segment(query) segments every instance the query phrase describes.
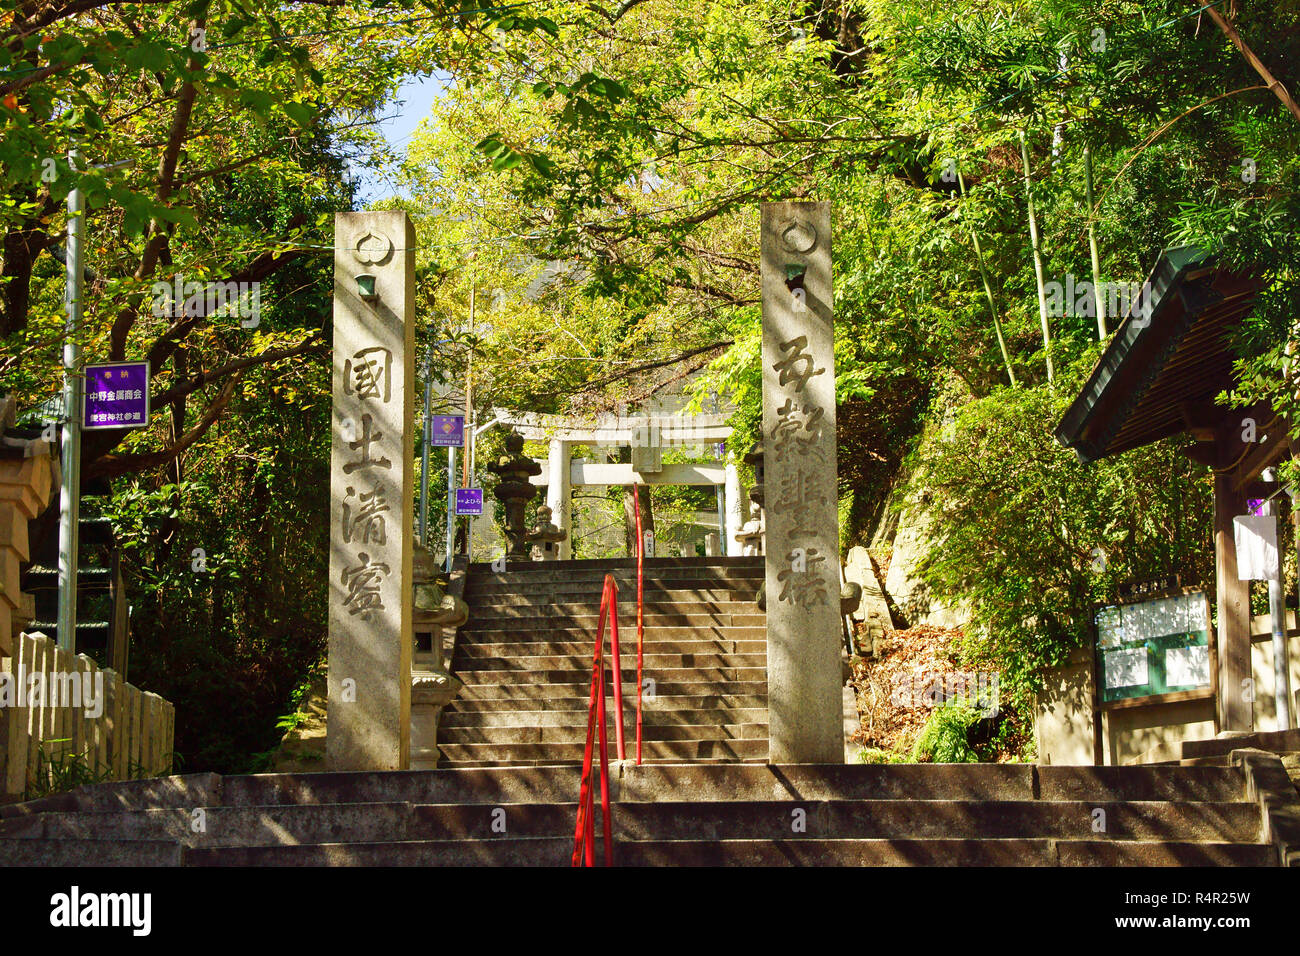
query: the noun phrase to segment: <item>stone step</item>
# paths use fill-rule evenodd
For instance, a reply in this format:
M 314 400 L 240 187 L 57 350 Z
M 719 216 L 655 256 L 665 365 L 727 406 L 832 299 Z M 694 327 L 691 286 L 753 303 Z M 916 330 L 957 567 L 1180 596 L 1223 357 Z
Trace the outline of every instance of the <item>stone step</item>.
M 763 567 L 765 558 L 761 556 L 719 556 L 679 556 L 643 557 L 641 561 L 646 573 L 673 568 L 740 568 Z M 638 563 L 634 556 L 617 558 L 573 559 L 543 563 L 510 559 L 506 571 L 537 572 L 553 571 L 568 574 L 584 570 L 635 570 Z M 494 573 L 491 561 L 471 562 L 469 569 L 471 575 Z
M 614 844 L 615 866 L 996 866 L 1110 865 L 1099 860 L 1140 860 L 1146 865 L 1270 866 L 1272 848 L 1260 845 L 1107 843 L 1021 839 L 989 840 L 961 839 L 920 840 L 792 839 L 788 840 L 728 840 L 724 841 L 664 840 Z M 479 841 L 439 840 L 363 844 L 334 844 L 196 849 L 184 852 L 187 864 L 199 866 L 568 866 L 574 843 L 571 836 L 529 839 L 499 838 Z M 598 835 L 595 848 L 596 865 L 603 865 L 603 849 Z
M 473 601 L 473 612 L 479 614 L 490 614 L 503 607 L 531 607 L 546 608 L 557 604 L 594 603 L 599 607 L 600 589 L 596 588 L 589 591 L 549 591 L 542 595 L 510 590 L 469 594 Z M 748 585 L 738 590 L 715 590 L 702 588 L 666 589 L 658 582 L 643 582 L 643 605 L 655 604 L 666 605 L 681 603 L 743 603 L 754 609 L 755 586 Z M 629 606 L 635 608 L 636 591 L 634 582 L 629 592 L 620 586 L 619 595 L 620 612 Z
M 440 730 L 455 728 L 523 727 L 528 728 L 551 727 L 565 727 L 582 728 L 584 733 L 587 725 L 587 707 L 585 702 L 582 707 L 568 710 L 522 710 L 510 708 L 497 711 L 479 710 L 463 711 L 445 710 L 439 721 Z M 698 725 L 706 726 L 732 724 L 766 724 L 769 715 L 766 707 L 739 708 L 647 709 L 643 699 L 643 725 L 645 729 Z M 635 724 L 635 700 L 624 699 L 625 720 Z
M 1172 800 L 1216 802 L 1246 799 L 1244 774 L 1238 769 L 1207 767 L 1167 767 L 1125 766 L 1121 767 L 1061 766 L 1039 766 L 1037 770 L 1041 798 L 1045 800 Z
M 455 745 L 580 744 L 585 743 L 587 726 L 585 718 L 580 726 L 576 724 L 539 726 L 447 726 L 439 728 L 438 745 L 446 754 L 446 747 Z M 719 715 L 719 722 L 703 724 L 657 725 L 643 724 L 643 741 L 748 741 L 761 740 L 766 747 L 768 727 L 765 711 L 762 722 L 740 723 L 724 722 L 730 715 Z M 625 715 L 624 728 L 626 741 L 635 741 L 635 715 Z M 615 731 L 613 715 L 607 713 L 611 739 Z
M 465 598 L 472 605 L 476 599 L 486 596 L 507 594 L 534 595 L 570 594 L 599 599 L 603 590 L 605 573 L 593 573 L 570 578 L 547 576 L 520 577 L 503 574 L 481 579 L 472 578 L 466 582 Z M 642 579 L 643 595 L 648 583 L 663 590 L 695 590 L 728 591 L 755 594 L 765 579 L 765 571 L 759 569 L 752 572 L 700 573 L 675 572 L 670 575 Z M 614 575 L 620 603 L 635 599 L 636 580 L 634 573 Z
M 459 674 L 463 672 L 478 673 L 494 671 L 583 671 L 590 673 L 593 667 L 593 648 L 588 648 L 585 653 L 538 656 L 512 655 L 501 657 L 454 655 L 453 671 Z M 752 654 L 681 654 L 657 653 L 642 653 L 642 672 L 648 676 L 661 671 L 704 668 L 731 669 L 743 668 L 766 669 L 766 653 Z M 627 680 L 635 681 L 637 670 L 635 642 L 630 648 L 620 640 L 620 658 L 619 665 Z M 603 661 L 608 675 L 613 673 L 612 653 L 607 645 Z
M 617 580 L 635 580 L 637 572 L 635 563 L 625 564 L 602 561 L 573 561 L 520 564 L 508 563 L 504 570 L 497 571 L 489 564 L 471 565 L 467 576 L 467 587 L 488 583 L 599 582 L 611 573 Z M 643 580 L 692 579 L 719 577 L 748 578 L 765 574 L 765 563 L 761 555 L 758 560 L 684 563 L 663 563 L 672 559 L 648 559 L 642 569 Z
M 440 840 L 372 843 L 336 843 L 330 844 L 192 849 L 185 852 L 185 864 L 196 866 L 255 867 L 394 866 L 560 866 L 569 864 L 573 848 L 573 837 L 571 832 L 567 837 L 536 839 L 498 839 L 487 841 Z
M 183 865 L 183 847 L 173 840 L 109 840 L 51 839 L 29 840 L 16 839 L 3 841 L 0 845 L 0 867 L 166 867 Z
M 530 769 L 542 767 L 581 767 L 581 759 L 516 759 L 505 759 L 441 760 L 439 767 L 446 772 L 456 772 L 468 768 L 481 769 L 485 768 L 498 769 Z M 767 764 L 765 755 L 738 760 L 716 761 L 702 761 L 702 765 Z M 654 757 L 644 754 L 644 741 L 642 765 L 672 765 L 681 763 L 680 757 Z M 616 746 L 611 732 L 608 751 L 611 773 L 617 765 Z M 629 740 L 626 745 L 627 761 L 635 761 L 635 740 Z M 598 770 L 599 755 L 597 750 L 593 755 L 593 764 Z
M 1214 755 L 1189 758 L 1185 758 L 1179 761 L 1173 762 L 1169 765 L 1212 767 L 1228 767 L 1233 765 L 1229 755 Z
M 139 780 L 109 782 L 83 786 L 71 791 L 24 803 L 0 806 L 0 820 L 15 816 L 52 811 L 101 811 L 142 809 L 152 807 L 193 807 L 219 803 L 223 779 L 219 774 L 205 772 Z
M 1198 804 L 1174 803 L 1076 803 L 889 800 L 885 801 L 761 801 L 626 803 L 619 801 L 612 805 L 613 831 L 616 841 L 656 840 L 955 839 L 1053 839 L 1103 842 L 1176 839 L 1183 843 L 1255 843 L 1261 826 L 1257 807 L 1242 803 Z M 506 835 L 532 837 L 571 835 L 577 812 L 576 793 L 574 801 L 561 805 L 462 806 L 458 805 L 423 805 L 415 807 L 415 822 L 410 831 L 412 839 L 492 839 L 504 825 Z M 1106 810 L 1107 834 L 1092 834 L 1093 810 Z
M 590 692 L 590 672 L 584 680 L 565 683 L 486 683 L 468 680 L 464 673 L 456 675 L 467 682 L 458 694 L 457 702 L 469 700 L 531 700 L 548 699 L 580 701 L 585 708 Z M 666 697 L 719 695 L 726 696 L 748 696 L 761 695 L 766 699 L 766 680 L 713 681 L 709 680 L 668 680 L 661 675 L 646 675 L 656 681 L 655 688 L 657 696 Z M 636 680 L 624 680 L 624 694 L 634 696 L 636 692 Z M 495 674 L 500 672 L 473 672 L 480 674 Z
M 590 650 L 596 637 L 595 627 L 585 628 L 571 627 L 562 619 L 556 621 L 555 626 L 544 628 L 481 628 L 473 630 L 458 630 L 456 642 L 458 650 L 462 645 L 485 644 L 572 642 L 585 644 Z M 662 641 L 757 641 L 767 642 L 765 626 L 746 626 L 740 627 L 716 625 L 695 627 L 659 625 L 645 628 L 643 638 L 646 643 Z M 635 648 L 636 634 L 634 620 L 629 624 L 619 619 L 620 645 L 627 641 Z
M 594 633 L 599 621 L 599 606 L 585 605 L 583 612 L 568 614 L 539 612 L 528 616 L 504 617 L 487 617 L 471 615 L 469 621 L 459 629 L 458 634 L 487 630 L 497 631 L 505 629 L 541 632 L 557 629 L 585 629 Z M 747 613 L 715 613 L 680 611 L 651 612 L 648 608 L 642 623 L 646 627 L 681 627 L 698 628 L 721 627 L 765 627 L 765 615 L 756 611 L 751 604 Z M 620 631 L 635 628 L 635 612 L 621 612 L 618 619 Z
M 642 705 L 643 715 L 664 715 L 679 712 L 685 714 L 701 710 L 721 710 L 741 714 L 754 710 L 767 714 L 767 699 L 765 693 L 755 694 L 707 694 L 691 696 L 643 696 Z M 585 721 L 589 698 L 584 697 L 542 698 L 532 699 L 528 710 L 519 710 L 516 701 L 521 698 L 466 699 L 461 695 L 444 711 L 441 721 L 453 716 L 465 716 L 482 713 L 497 716 L 581 712 Z M 635 685 L 625 692 L 625 708 L 635 709 Z
M 627 766 L 622 770 L 620 799 L 628 801 L 675 800 L 686 794 L 696 801 L 772 800 L 1034 800 L 1034 767 L 1026 764 L 978 764 L 820 765 L 698 766 L 686 763 L 673 766 Z
M 621 769 L 619 799 L 625 803 L 689 799 L 696 802 L 748 800 L 873 800 L 1024 801 L 1039 800 L 1073 802 L 1173 801 L 1215 803 L 1247 801 L 1242 772 L 1217 768 L 1077 767 L 1037 767 L 1025 764 L 763 765 L 699 765 L 680 762 L 653 766 L 626 766 Z M 344 803 L 565 802 L 573 799 L 579 780 L 576 768 L 563 765 L 516 775 L 508 771 L 446 770 L 242 775 L 219 778 L 216 789 L 191 788 L 195 801 L 177 806 Z M 97 792 L 101 797 L 81 800 L 87 807 L 136 809 L 136 801 L 118 799 L 126 784 L 100 784 L 80 789 L 82 794 Z M 5 807 L 10 812 L 30 804 Z
M 535 684 L 560 685 L 590 682 L 592 673 L 591 662 L 583 669 L 550 669 L 527 671 L 482 669 L 478 670 L 456 670 L 455 675 L 467 685 L 508 684 Z M 750 666 L 746 667 L 698 667 L 660 668 L 652 673 L 647 671 L 642 676 L 667 684 L 696 683 L 711 684 L 745 682 L 764 682 L 766 678 L 766 667 Z M 630 671 L 624 664 L 624 680 L 635 684 L 636 673 L 634 657 Z
M 21 823 L 41 823 L 39 830 L 18 835 L 27 839 L 145 842 L 171 840 L 190 847 L 348 842 L 376 842 L 420 836 L 410 832 L 414 817 L 411 803 L 336 803 L 324 805 L 215 806 L 189 809 L 173 808 L 91 813 L 50 813 Z M 8 840 L 5 847 L 20 841 Z
M 1286 731 L 1258 732 L 1219 737 L 1205 740 L 1183 742 L 1181 746 L 1181 756 L 1184 760 L 1198 758 L 1216 756 L 1227 756 L 1234 750 L 1251 748 L 1277 753 L 1295 752 L 1300 750 L 1300 730 L 1284 730 Z
M 513 601 L 486 606 L 479 603 L 472 604 L 472 618 L 506 621 L 520 619 L 527 620 L 539 617 L 572 616 L 595 616 L 599 609 L 599 602 L 558 600 L 549 602 L 539 601 L 529 604 Z M 760 613 L 753 601 L 733 600 L 699 600 L 679 601 L 647 600 L 642 605 L 644 619 L 668 615 L 708 615 L 755 614 Z M 636 606 L 634 596 L 630 601 L 620 601 L 618 608 L 620 624 L 625 619 L 635 620 Z
M 478 760 L 509 761 L 547 760 L 552 761 L 580 761 L 583 757 L 584 743 L 445 743 L 439 742 L 438 748 L 444 761 L 474 761 Z M 643 756 L 692 761 L 733 761 L 745 758 L 761 758 L 767 754 L 768 742 L 765 736 L 760 738 L 728 740 L 643 740 Z M 611 721 L 609 741 L 611 754 L 614 746 L 614 735 Z M 634 740 L 634 731 L 629 740 Z
M 581 769 L 571 764 L 555 765 L 521 771 L 496 769 L 270 774 L 231 776 L 224 778 L 220 803 L 226 806 L 255 806 L 300 804 L 435 803 L 503 804 L 566 802 L 577 798 Z
M 491 594 L 513 593 L 520 594 L 571 593 L 599 597 L 604 588 L 604 573 L 560 578 L 551 575 L 533 576 L 494 575 L 480 580 L 469 580 L 465 585 L 466 597 L 479 597 Z M 661 576 L 647 576 L 641 579 L 641 590 L 644 594 L 647 587 L 671 591 L 724 591 L 757 592 L 767 573 L 758 567 L 755 571 L 670 572 Z M 637 597 L 637 575 L 630 571 L 614 575 L 614 583 L 619 591 L 619 601 L 628 600 L 628 596 Z
M 594 635 L 591 641 L 529 641 L 486 643 L 456 641 L 456 659 L 502 659 L 512 657 L 531 657 L 551 654 L 571 656 L 580 654 L 590 660 L 594 647 Z M 656 654 L 725 655 L 740 654 L 765 655 L 767 647 L 764 640 L 708 640 L 652 639 L 652 632 L 647 632 L 643 643 L 645 655 Z M 620 627 L 620 646 L 622 653 L 635 655 L 636 648 L 635 628 L 626 633 Z
M 707 842 L 691 840 L 661 840 L 614 844 L 615 866 L 682 866 L 715 867 L 723 866 L 806 867 L 926 866 L 964 867 L 1003 866 L 1051 866 L 1056 864 L 1051 840 L 1014 839 L 1000 840 L 959 839 L 914 840 L 908 839 L 740 839 Z M 604 862 L 598 846 L 597 864 Z
M 1126 841 L 1062 841 L 1057 844 L 1059 863 L 1064 866 L 1118 867 L 1122 866 L 1177 867 L 1262 867 L 1278 865 L 1276 849 L 1271 844 L 1186 842 L 1174 841 L 1150 842 Z
M 1049 840 L 746 840 L 703 842 L 693 840 L 616 843 L 613 854 L 616 866 L 869 866 L 873 865 L 986 866 L 1055 865 L 1054 847 Z M 561 837 L 524 839 L 502 838 L 481 841 L 437 840 L 368 844 L 340 844 L 187 850 L 186 863 L 201 866 L 568 866 L 574 842 L 571 834 Z M 598 836 L 595 851 L 597 865 L 603 865 L 603 850 Z
M 1094 806 L 1088 803 L 943 801 L 766 801 L 614 803 L 612 812 L 615 841 L 854 840 L 1056 839 L 1088 845 L 1173 840 L 1182 845 L 1236 843 L 1254 845 L 1259 829 L 1259 810 L 1248 804 L 1119 803 L 1098 805 L 1107 813 L 1107 835 L 1091 835 Z M 41 830 L 26 839 L 108 841 L 148 844 L 168 840 L 190 847 L 262 846 L 279 844 L 368 843 L 419 840 L 561 837 L 572 833 L 577 811 L 576 790 L 569 801 L 543 804 L 368 804 L 290 805 L 203 808 L 204 828 L 196 832 L 191 811 L 170 809 L 108 813 L 43 815 Z M 9 838 L 6 849 L 26 841 Z

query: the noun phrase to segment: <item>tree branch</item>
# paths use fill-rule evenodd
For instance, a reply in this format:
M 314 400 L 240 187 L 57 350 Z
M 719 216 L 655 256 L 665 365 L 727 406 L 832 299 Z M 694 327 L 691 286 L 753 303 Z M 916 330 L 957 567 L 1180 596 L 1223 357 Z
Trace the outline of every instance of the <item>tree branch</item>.
M 198 423 L 186 432 L 172 445 L 160 451 L 147 453 L 103 456 L 90 464 L 87 469 L 89 476 L 97 478 L 109 478 L 124 474 L 148 470 L 168 464 L 202 437 L 217 420 L 231 400 L 240 381 L 240 375 L 235 373 L 206 410 Z
M 215 369 L 203 372 L 170 387 L 152 398 L 151 403 L 153 407 L 161 407 L 189 395 L 203 386 L 226 376 L 240 372 L 257 365 L 267 364 L 287 358 L 316 351 L 324 352 L 323 332 L 317 330 L 296 345 L 284 349 L 269 351 L 231 361 Z
M 696 348 L 676 356 L 664 359 L 652 361 L 633 366 L 605 377 L 583 383 L 581 391 L 585 392 L 639 373 L 687 361 L 699 355 L 731 346 L 734 340 L 725 340 Z M 543 393 L 543 395 L 557 395 L 562 393 Z

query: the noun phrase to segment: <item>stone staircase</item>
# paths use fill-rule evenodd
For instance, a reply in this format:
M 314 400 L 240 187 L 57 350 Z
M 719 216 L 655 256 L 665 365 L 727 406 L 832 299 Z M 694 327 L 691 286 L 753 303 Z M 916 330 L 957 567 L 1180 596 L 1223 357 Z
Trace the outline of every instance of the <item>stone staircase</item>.
M 611 763 L 615 865 L 1172 866 L 1300 866 L 1300 801 L 1278 756 L 1255 749 L 1232 750 L 1211 765 L 1094 767 L 970 764 L 928 765 L 768 765 L 764 621 L 752 602 L 763 574 L 762 559 L 653 559 L 646 564 L 646 677 L 655 682 L 645 708 L 645 764 Z M 607 571 L 619 580 L 628 761 L 634 756 L 635 646 L 635 565 L 630 560 L 471 568 L 466 594 L 472 622 L 458 634 L 451 663 L 465 688 L 442 716 L 440 769 L 402 772 L 294 773 L 236 776 L 202 774 L 90 786 L 31 803 L 0 806 L 0 865 L 314 866 L 567 865 L 571 857 L 600 586 Z
M 1184 866 L 1193 865 L 1268 866 L 1299 858 L 1271 836 L 1256 776 L 1266 755 L 1246 750 L 1253 760 L 1226 767 L 1038 767 L 1030 765 L 763 765 L 719 762 L 615 767 L 613 810 L 616 865 Z M 432 865 L 567 865 L 570 859 L 580 770 L 571 765 L 397 772 L 220 776 L 204 774 L 92 786 L 45 800 L 0 807 L 0 865 L 191 865 L 195 866 Z
M 619 620 L 627 754 L 634 757 L 636 682 L 636 571 L 634 559 L 511 564 L 498 573 L 488 564 L 471 564 L 465 591 L 471 620 L 458 631 L 451 669 L 465 686 L 441 716 L 438 734 L 441 768 L 545 765 L 581 762 L 585 740 L 595 635 L 604 576 L 612 572 L 619 586 Z M 753 602 L 764 575 L 763 558 L 646 558 L 644 570 L 644 679 L 650 681 L 643 700 L 643 757 L 647 761 L 765 762 L 767 752 L 767 717 L 765 616 Z M 606 643 L 607 695 L 613 671 Z M 611 755 L 614 741 L 612 698 L 609 707 Z

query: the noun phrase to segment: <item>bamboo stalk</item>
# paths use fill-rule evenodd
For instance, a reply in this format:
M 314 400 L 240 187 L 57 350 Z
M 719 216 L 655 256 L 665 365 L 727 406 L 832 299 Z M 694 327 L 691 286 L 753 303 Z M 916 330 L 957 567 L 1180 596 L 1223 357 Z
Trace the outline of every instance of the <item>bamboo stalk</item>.
M 1206 6 L 1205 10 L 1211 18 L 1264 81 L 1268 89 L 1273 92 L 1291 114 L 1300 120 L 1300 107 L 1292 97 L 1284 85 L 1274 77 L 1261 60 L 1244 41 L 1234 27 L 1212 6 Z
M 1108 334 L 1106 323 L 1104 300 L 1101 294 L 1101 289 L 1098 248 L 1093 217 L 1093 179 L 1090 149 L 1084 148 L 1083 154 L 1087 208 L 1088 212 L 1087 227 L 1090 251 L 1094 300 L 1099 341 L 1105 341 Z
M 980 243 L 973 224 L 968 217 L 967 222 L 984 288 L 989 305 L 1000 349 L 1009 378 L 1010 383 L 1013 388 L 1018 385 L 1010 360 L 995 300 Z M 962 174 L 959 168 L 957 172 L 960 193 L 963 201 L 967 198 Z
M 1039 307 L 1046 362 L 1048 383 L 1052 384 L 1054 380 L 1054 369 L 1051 354 L 1051 335 L 1046 300 L 1045 285 L 1034 203 L 1032 197 L 1029 160 L 1025 136 L 1022 130 L 1019 134 L 1027 199 L 1028 220 L 1036 279 Z

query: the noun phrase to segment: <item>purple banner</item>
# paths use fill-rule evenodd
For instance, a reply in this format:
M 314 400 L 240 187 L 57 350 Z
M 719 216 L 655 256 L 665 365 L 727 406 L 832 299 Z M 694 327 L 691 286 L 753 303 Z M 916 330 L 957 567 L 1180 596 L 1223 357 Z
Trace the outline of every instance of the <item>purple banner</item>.
M 483 515 L 483 490 L 479 488 L 458 488 L 455 494 L 455 515 Z
M 431 430 L 432 436 L 431 447 L 463 447 L 464 416 L 432 416 L 432 425 Z
M 90 429 L 146 427 L 149 423 L 150 405 L 149 386 L 150 370 L 148 361 L 86 366 L 83 411 L 83 429 Z

